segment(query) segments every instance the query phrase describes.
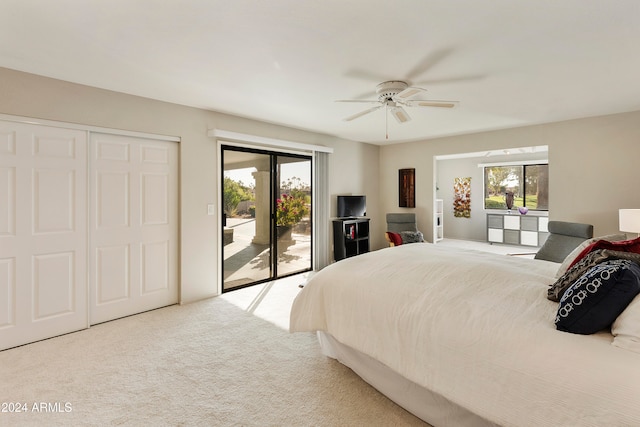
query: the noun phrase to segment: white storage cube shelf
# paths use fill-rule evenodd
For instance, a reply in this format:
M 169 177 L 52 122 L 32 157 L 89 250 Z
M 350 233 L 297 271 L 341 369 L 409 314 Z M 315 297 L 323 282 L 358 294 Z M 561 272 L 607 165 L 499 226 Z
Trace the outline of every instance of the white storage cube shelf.
M 548 236 L 548 217 L 532 215 L 527 216 L 516 214 L 502 214 L 492 213 L 487 215 L 487 241 L 491 243 L 500 243 L 538 247 L 542 245 Z

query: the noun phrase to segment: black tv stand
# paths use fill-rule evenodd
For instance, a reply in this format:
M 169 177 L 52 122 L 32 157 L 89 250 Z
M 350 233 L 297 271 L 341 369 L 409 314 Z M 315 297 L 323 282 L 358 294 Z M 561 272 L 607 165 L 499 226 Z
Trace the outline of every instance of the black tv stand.
M 333 221 L 334 253 L 334 259 L 338 261 L 348 257 L 355 256 L 364 253 L 369 252 L 369 218 L 338 218 Z

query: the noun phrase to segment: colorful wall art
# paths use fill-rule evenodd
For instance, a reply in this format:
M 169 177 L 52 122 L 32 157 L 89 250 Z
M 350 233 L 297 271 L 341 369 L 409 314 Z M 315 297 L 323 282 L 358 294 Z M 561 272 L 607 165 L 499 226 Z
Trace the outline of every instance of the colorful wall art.
M 471 208 L 471 177 L 466 177 L 462 178 L 454 178 L 454 200 L 453 205 L 454 213 L 454 217 L 459 217 L 470 218 Z

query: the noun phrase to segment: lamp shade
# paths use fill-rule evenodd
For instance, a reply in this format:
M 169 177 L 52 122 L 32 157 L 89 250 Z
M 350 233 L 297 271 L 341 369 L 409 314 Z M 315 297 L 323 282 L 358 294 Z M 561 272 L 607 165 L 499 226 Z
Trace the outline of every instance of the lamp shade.
M 625 232 L 640 233 L 640 209 L 619 209 L 619 230 Z

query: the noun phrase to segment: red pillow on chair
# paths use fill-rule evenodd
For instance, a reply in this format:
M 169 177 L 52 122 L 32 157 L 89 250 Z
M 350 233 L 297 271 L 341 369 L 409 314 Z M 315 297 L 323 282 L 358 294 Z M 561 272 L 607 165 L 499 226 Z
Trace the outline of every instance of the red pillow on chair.
M 391 232 L 388 231 L 387 234 L 389 238 L 389 239 L 394 246 L 398 246 L 402 244 L 403 243 L 401 235 L 399 233 Z

